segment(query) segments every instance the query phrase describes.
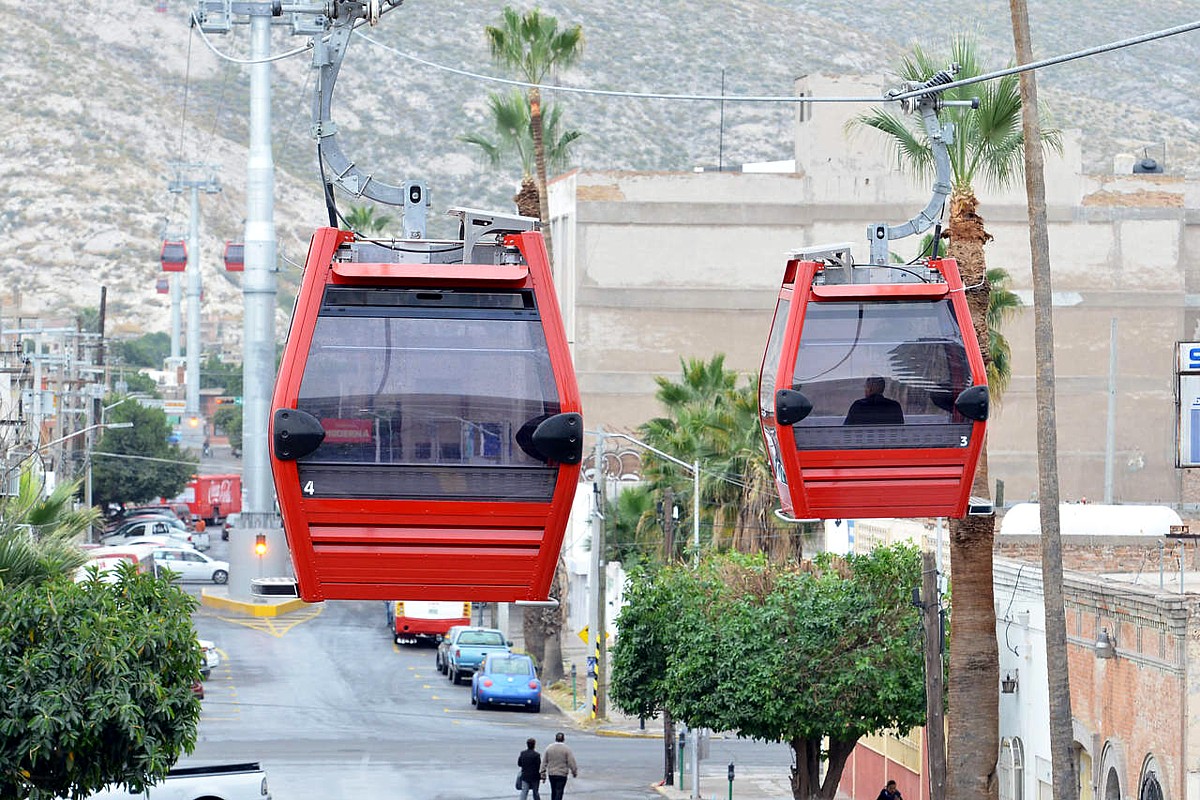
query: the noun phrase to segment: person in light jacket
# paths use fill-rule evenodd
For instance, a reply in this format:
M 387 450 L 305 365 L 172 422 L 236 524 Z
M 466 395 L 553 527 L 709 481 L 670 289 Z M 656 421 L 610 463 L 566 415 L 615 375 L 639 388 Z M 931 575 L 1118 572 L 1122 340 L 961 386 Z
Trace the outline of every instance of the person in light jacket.
M 551 800 L 562 800 L 569 773 L 571 777 L 577 777 L 578 773 L 576 761 L 572 751 L 564 742 L 565 736 L 561 731 L 555 734 L 555 742 L 547 747 L 543 757 L 540 775 L 542 779 L 548 778 L 551 790 Z

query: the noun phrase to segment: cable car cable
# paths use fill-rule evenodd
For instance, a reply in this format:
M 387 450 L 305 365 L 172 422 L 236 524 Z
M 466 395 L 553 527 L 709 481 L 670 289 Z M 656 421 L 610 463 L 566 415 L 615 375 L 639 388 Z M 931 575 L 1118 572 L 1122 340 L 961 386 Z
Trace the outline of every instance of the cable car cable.
M 538 84 L 486 75 L 435 63 L 406 53 L 376 40 L 357 30 L 357 24 L 353 32 L 368 42 L 413 62 L 439 70 L 478 80 L 519 87 L 561 92 L 636 99 L 655 99 L 689 101 L 784 103 L 878 103 L 882 99 L 875 97 L 748 96 L 742 95 L 695 95 L 604 90 L 548 84 Z M 1105 53 L 1200 29 L 1198 21 L 1070 53 L 947 83 L 936 88 L 941 92 Z M 886 100 L 901 101 L 929 94 L 928 90 L 912 90 L 889 96 Z

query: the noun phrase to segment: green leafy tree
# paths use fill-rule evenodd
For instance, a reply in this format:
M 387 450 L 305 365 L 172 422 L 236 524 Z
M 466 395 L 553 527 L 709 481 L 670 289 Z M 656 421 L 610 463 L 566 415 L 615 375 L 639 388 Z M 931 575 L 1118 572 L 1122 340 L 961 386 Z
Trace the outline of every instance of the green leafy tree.
M 491 54 L 496 62 L 514 71 L 527 83 L 540 84 L 558 68 L 568 68 L 576 62 L 582 53 L 582 28 L 578 25 L 560 30 L 556 18 L 535 8 L 522 14 L 510 7 L 505 7 L 499 26 L 487 26 L 485 31 Z M 539 202 L 539 217 L 545 227 L 543 231 L 548 254 L 553 265 L 553 252 L 549 226 L 550 220 L 547 191 L 547 155 L 544 140 L 543 113 L 540 90 L 536 86 L 528 88 L 526 96 L 529 110 L 530 129 L 535 162 L 535 179 Z
M 376 206 L 366 205 L 356 206 L 352 205 L 343 218 L 343 229 L 349 229 L 361 235 L 376 235 L 383 234 L 392 223 L 392 218 L 387 215 L 377 213 Z
M 21 471 L 16 494 L 5 499 L 0 509 L 0 589 L 10 590 L 32 584 L 40 584 L 55 576 L 71 574 L 86 561 L 86 555 L 77 543 L 88 531 L 99 515 L 94 509 L 74 510 L 74 500 L 80 482 L 62 482 L 46 495 L 41 477 L 27 465 Z
M 519 214 L 540 219 L 539 196 L 535 179 L 536 159 L 533 144 L 529 105 L 523 93 L 517 89 L 507 94 L 489 93 L 488 98 L 489 109 L 495 129 L 495 139 L 481 133 L 462 135 L 459 140 L 478 146 L 486 163 L 493 167 L 499 167 L 510 159 L 518 162 L 522 172 L 521 188 L 514 198 Z M 575 130 L 561 130 L 561 108 L 547 102 L 542 119 L 547 164 L 550 169 L 561 171 L 569 165 L 571 144 L 584 134 Z
M 776 564 L 761 555 L 713 554 L 696 569 L 675 565 L 653 573 L 635 573 L 626 594 L 627 604 L 618 619 L 619 636 L 613 650 L 612 701 L 627 714 L 653 715 L 663 708 L 690 726 L 733 731 L 743 737 L 790 744 L 795 756 L 790 782 L 795 800 L 834 798 L 846 760 L 860 737 L 891 728 L 904 732 L 925 721 L 920 615 L 911 603 L 911 589 L 920 583 L 920 556 L 915 548 L 901 545 L 842 560 L 824 553 L 816 562 Z
M 128 563 L 120 569 L 115 584 L 102 581 L 95 574 L 79 584 L 64 576 L 7 588 L 0 609 L 0 797 L 39 800 L 86 797 L 111 783 L 122 784 L 137 793 L 164 776 L 183 752 L 191 752 L 196 741 L 201 704 L 190 688 L 200 676 L 200 655 L 190 617 L 196 601 L 167 579 L 139 573 Z
M 113 357 L 126 366 L 161 369 L 165 360 L 171 354 L 170 335 L 162 332 L 146 333 L 136 338 L 112 341 L 110 345 Z
M 243 364 L 226 364 L 216 353 L 210 355 L 201 363 L 200 378 L 200 388 L 220 388 L 224 390 L 226 395 L 237 397 L 243 394 Z
M 242 451 L 243 421 L 243 406 L 226 403 L 217 407 L 213 417 L 213 425 L 227 436 L 231 448 L 235 451 Z
M 108 503 L 144 502 L 160 497 L 172 498 L 182 490 L 198 468 L 198 460 L 178 446 L 167 442 L 170 428 L 162 409 L 148 408 L 136 402 L 125 402 L 115 406 L 109 413 L 109 422 L 132 422 L 131 428 L 106 429 L 93 450 L 93 498 L 97 505 L 104 508 Z
M 994 774 L 999 725 L 997 686 L 999 675 L 993 590 L 994 514 L 950 520 L 949 538 L 955 601 L 951 618 L 952 641 L 949 664 L 949 746 L 947 796 L 950 800 L 995 796 Z M 1020 180 L 1024 166 L 1021 100 L 1017 75 L 945 91 L 946 100 L 979 98 L 979 108 L 945 107 L 939 114 L 955 124 L 955 140 L 949 148 L 952 176 L 947 233 L 949 240 L 947 255 L 956 259 L 961 271 L 978 341 L 988 342 L 990 291 L 984 245 L 993 238 L 986 230 L 975 189 L 979 182 L 1003 188 Z M 853 124 L 878 130 L 890 138 L 902 169 L 927 178 L 934 174 L 932 150 L 922 127 L 914 118 L 904 119 L 879 109 L 858 117 Z M 958 80 L 985 73 L 970 36 L 951 37 L 949 57 L 935 56 L 917 46 L 903 61 L 898 72 L 904 80 L 923 81 L 950 62 L 959 64 Z M 972 495 L 989 497 L 986 442 L 972 486 Z M 1061 133 L 1049 128 L 1043 130 L 1044 145 L 1061 150 Z M 990 348 L 984 348 L 985 362 L 990 361 Z
M 125 381 L 126 389 L 129 393 L 137 393 L 146 395 L 152 397 L 161 397 L 157 384 L 153 378 L 139 371 L 124 371 L 121 375 L 121 380 Z

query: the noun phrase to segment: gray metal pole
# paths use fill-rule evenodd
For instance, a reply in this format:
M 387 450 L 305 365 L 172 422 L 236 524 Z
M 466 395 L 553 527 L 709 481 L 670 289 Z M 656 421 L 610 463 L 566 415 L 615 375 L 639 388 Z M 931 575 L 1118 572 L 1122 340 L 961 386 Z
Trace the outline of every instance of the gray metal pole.
M 193 183 L 191 187 L 189 235 L 186 273 L 187 279 L 186 297 L 187 301 L 185 404 L 184 419 L 181 426 L 181 445 L 193 449 L 199 449 L 204 438 L 203 424 L 200 420 L 199 391 L 200 360 L 201 356 L 200 309 L 201 278 L 200 273 L 200 232 L 199 185 Z
M 251 579 L 257 576 L 260 565 L 251 550 L 257 533 L 266 533 L 268 546 L 261 568 L 267 577 L 290 575 L 286 545 L 275 509 L 274 492 L 271 478 L 267 434 L 268 413 L 275 372 L 274 320 L 276 296 L 276 236 L 273 218 L 274 166 L 271 145 L 271 67 L 269 63 L 271 20 L 269 4 L 255 4 L 250 11 L 251 59 L 258 62 L 250 65 L 249 153 L 247 171 L 247 207 L 244 242 L 243 300 L 244 304 L 243 473 L 243 528 L 230 548 L 231 597 L 249 597 Z
M 699 461 L 697 460 L 692 463 L 693 481 L 693 545 L 694 549 L 693 566 L 698 568 L 700 555 L 700 493 L 699 489 L 700 485 L 700 478 Z
M 1112 317 L 1110 327 L 1110 346 L 1108 372 L 1108 394 L 1105 463 L 1104 503 L 1110 505 L 1113 501 L 1113 493 L 1115 450 L 1116 407 L 1117 399 L 1116 391 L 1117 375 L 1117 317 Z
M 589 582 L 591 589 L 591 616 L 589 626 L 588 649 L 589 668 L 588 673 L 588 695 L 592 719 L 604 719 L 603 694 L 599 687 L 603 677 L 600 643 L 604 634 L 604 605 L 603 581 L 601 575 L 603 568 L 602 551 L 604 547 L 604 522 L 603 518 L 604 492 L 603 457 L 605 436 L 602 427 L 597 434 L 594 457 L 593 501 L 591 555 L 589 567 Z
M 172 369 L 177 369 L 181 355 L 182 319 L 181 307 L 182 293 L 182 285 L 176 273 L 167 273 L 168 277 L 171 308 L 170 322 L 171 326 L 171 338 L 170 363 Z

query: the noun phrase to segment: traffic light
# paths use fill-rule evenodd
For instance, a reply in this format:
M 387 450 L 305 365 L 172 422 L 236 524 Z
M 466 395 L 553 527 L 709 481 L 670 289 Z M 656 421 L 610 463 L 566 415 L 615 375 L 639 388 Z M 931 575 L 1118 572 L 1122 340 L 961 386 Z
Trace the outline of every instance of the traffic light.
M 267 551 L 267 539 L 265 533 L 257 533 L 256 537 L 254 549 L 256 555 L 260 557 L 264 556 Z

